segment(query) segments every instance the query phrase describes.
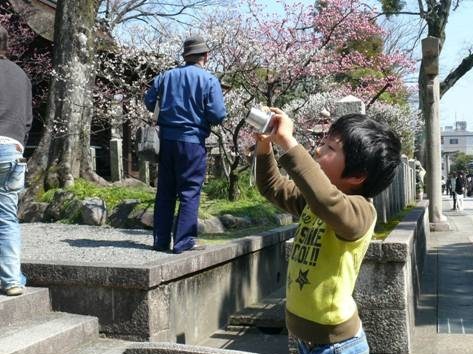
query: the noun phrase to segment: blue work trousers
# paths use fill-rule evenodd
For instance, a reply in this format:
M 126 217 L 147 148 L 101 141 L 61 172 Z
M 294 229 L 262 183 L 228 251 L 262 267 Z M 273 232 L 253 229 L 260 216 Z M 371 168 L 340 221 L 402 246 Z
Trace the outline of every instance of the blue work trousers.
M 201 190 L 206 171 L 206 149 L 204 144 L 200 144 L 162 139 L 160 146 L 157 191 L 154 213 L 154 248 L 158 250 L 170 249 L 171 231 L 173 231 L 173 253 L 180 253 L 193 247 L 197 236 L 198 211 L 199 207 Z M 180 201 L 176 219 L 173 227 L 174 214 L 177 199 Z
M 20 267 L 21 238 L 20 233 L 20 228 L 17 215 L 19 193 L 24 187 L 26 164 L 18 160 L 23 156 L 17 149 L 16 144 L 0 144 L 0 284 L 3 289 L 7 289 L 16 286 L 21 286 L 25 285 L 26 279 L 21 272 Z

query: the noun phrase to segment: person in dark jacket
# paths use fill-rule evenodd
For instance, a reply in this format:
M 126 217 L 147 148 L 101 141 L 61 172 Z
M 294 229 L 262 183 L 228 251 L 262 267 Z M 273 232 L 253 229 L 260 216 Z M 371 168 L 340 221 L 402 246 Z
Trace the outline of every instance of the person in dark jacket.
M 455 190 L 456 198 L 457 202 L 456 205 L 458 211 L 463 211 L 463 200 L 466 189 L 466 180 L 464 176 L 463 171 L 459 171 L 456 178 L 455 183 Z
M 154 219 L 154 249 L 158 251 L 170 250 L 171 234 L 173 230 L 173 253 L 179 253 L 189 250 L 202 249 L 196 242 L 197 232 L 197 221 L 201 190 L 206 171 L 206 154 L 205 139 L 209 136 L 211 126 L 222 123 L 226 115 L 222 90 L 218 79 L 204 68 L 208 60 L 209 49 L 202 37 L 196 36 L 185 39 L 183 54 L 185 65 L 167 71 L 158 75 L 145 95 L 144 102 L 149 111 L 154 111 L 158 101 L 159 105 L 158 123 L 160 134 L 160 147 L 158 177 Z M 180 202 L 176 220 L 173 226 L 175 207 L 177 198 Z
M 0 25 L 0 284 L 3 290 L 9 297 L 22 294 L 26 279 L 21 272 L 20 265 L 21 237 L 17 213 L 19 193 L 24 187 L 26 164 L 23 159 L 24 148 L 32 121 L 32 99 L 31 82 L 25 73 L 19 66 L 7 59 L 8 32 Z

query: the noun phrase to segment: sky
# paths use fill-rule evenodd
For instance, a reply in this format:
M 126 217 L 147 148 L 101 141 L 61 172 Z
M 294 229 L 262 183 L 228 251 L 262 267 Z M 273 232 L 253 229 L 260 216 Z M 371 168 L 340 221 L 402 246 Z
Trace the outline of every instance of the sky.
M 446 40 L 440 58 L 440 77 L 441 81 L 449 72 L 460 63 L 462 58 L 468 53 L 467 48 L 473 49 L 473 1 L 463 1 L 459 9 L 451 14 L 447 25 Z M 453 125 L 455 121 L 467 121 L 467 129 L 473 132 L 473 108 L 471 103 L 473 100 L 473 69 L 463 77 L 446 93 L 441 100 L 440 111 L 440 126 Z
M 463 0 L 456 11 L 451 12 L 446 30 L 446 40 L 440 58 L 440 73 L 439 78 L 441 82 L 447 76 L 449 72 L 455 68 L 468 53 L 468 48 L 473 49 L 473 0 Z M 473 132 L 473 68 L 469 73 L 464 76 L 442 97 L 440 105 L 440 124 L 442 127 L 447 126 L 454 126 L 455 121 L 467 121 L 467 129 Z M 273 0 L 259 0 L 259 2 L 268 5 L 271 10 L 275 10 L 275 5 Z M 416 2 L 409 0 L 408 5 L 410 9 L 416 9 Z M 297 3 L 312 4 L 314 0 L 298 0 Z M 373 0 L 367 0 L 373 4 L 378 2 Z M 285 0 L 287 4 L 295 1 Z

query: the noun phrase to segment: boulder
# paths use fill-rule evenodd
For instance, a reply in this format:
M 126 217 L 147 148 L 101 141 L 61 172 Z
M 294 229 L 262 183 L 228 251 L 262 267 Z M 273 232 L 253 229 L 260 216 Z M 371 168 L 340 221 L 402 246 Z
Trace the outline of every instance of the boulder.
M 153 229 L 154 223 L 154 211 L 152 207 L 149 207 L 145 209 L 136 209 L 131 212 L 127 220 L 127 227 L 133 228 L 148 229 Z
M 106 206 L 104 201 L 99 198 L 86 198 L 82 203 L 80 210 L 82 224 L 99 226 L 105 224 L 107 217 L 107 211 Z
M 64 213 L 65 205 L 69 203 L 76 198 L 72 192 L 60 189 L 56 191 L 54 195 L 52 200 L 47 207 L 44 213 L 44 221 L 54 222 L 62 219 L 68 215 Z
M 231 229 L 246 228 L 251 226 L 251 219 L 248 217 L 242 217 L 234 216 L 230 214 L 225 214 L 219 217 L 219 218 L 225 228 Z
M 222 223 L 218 217 L 212 217 L 208 219 L 199 219 L 198 222 L 198 234 L 209 233 L 209 234 L 218 233 L 224 233 L 225 229 Z
M 21 221 L 24 222 L 40 222 L 44 220 L 44 215 L 47 208 L 49 204 L 48 203 L 40 202 L 33 202 L 26 205 L 22 211 L 22 214 L 19 216 Z
M 125 200 L 115 208 L 109 217 L 108 223 L 113 227 L 120 228 L 126 228 L 128 225 L 128 219 L 130 215 L 134 209 L 140 202 L 139 200 L 135 199 L 129 199 Z

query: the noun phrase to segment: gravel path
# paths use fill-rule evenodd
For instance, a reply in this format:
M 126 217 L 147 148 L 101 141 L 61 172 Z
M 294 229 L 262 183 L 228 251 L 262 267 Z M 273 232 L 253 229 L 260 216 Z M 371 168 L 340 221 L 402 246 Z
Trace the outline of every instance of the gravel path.
M 22 237 L 22 261 L 51 261 L 65 263 L 105 263 L 109 265 L 133 265 L 137 266 L 161 260 L 166 257 L 173 257 L 174 254 L 152 251 L 152 231 L 137 229 L 118 229 L 106 227 L 97 227 L 93 226 L 40 223 L 26 223 L 21 225 Z

